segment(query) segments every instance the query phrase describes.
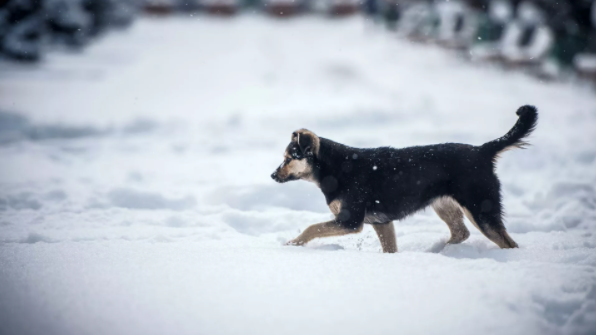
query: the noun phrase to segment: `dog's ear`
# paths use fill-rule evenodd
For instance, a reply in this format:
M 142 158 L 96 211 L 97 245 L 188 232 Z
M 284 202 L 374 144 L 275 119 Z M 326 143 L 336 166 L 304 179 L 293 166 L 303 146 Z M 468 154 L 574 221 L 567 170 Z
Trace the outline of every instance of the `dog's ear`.
M 312 132 L 303 128 L 292 133 L 292 141 L 299 145 L 302 152 L 305 156 L 314 156 L 318 155 L 320 144 L 319 137 Z

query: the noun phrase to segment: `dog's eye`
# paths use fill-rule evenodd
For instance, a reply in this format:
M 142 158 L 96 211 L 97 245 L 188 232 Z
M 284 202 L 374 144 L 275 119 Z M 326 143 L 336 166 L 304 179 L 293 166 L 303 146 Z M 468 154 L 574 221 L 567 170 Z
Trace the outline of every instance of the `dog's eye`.
M 286 158 L 285 160 L 285 164 L 289 164 L 291 160 L 291 158 Z
M 300 157 L 299 153 L 295 152 L 293 152 L 291 156 L 292 156 L 292 159 L 300 159 Z

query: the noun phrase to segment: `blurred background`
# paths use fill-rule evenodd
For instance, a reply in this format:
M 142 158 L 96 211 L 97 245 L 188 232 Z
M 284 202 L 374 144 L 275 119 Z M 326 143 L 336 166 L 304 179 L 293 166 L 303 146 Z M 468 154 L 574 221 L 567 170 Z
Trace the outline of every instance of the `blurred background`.
M 596 334 L 596 0 L 481 1 L 435 0 L 0 0 L 0 334 L 343 334 Z M 295 129 L 307 128 L 319 135 L 353 147 L 406 146 L 453 142 L 479 145 L 504 135 L 517 121 L 516 109 L 525 104 L 537 105 L 540 120 L 527 150 L 512 150 L 501 156 L 495 169 L 501 181 L 508 232 L 521 248 L 501 251 L 466 220 L 471 237 L 459 245 L 446 245 L 450 230 L 430 209 L 395 223 L 399 254 L 385 255 L 370 225 L 359 234 L 315 240 L 304 247 L 283 246 L 309 225 L 330 220 L 331 214 L 318 187 L 305 181 L 277 184 L 271 178 Z
M 0 4 L 0 51 L 5 59 L 32 63 L 41 61 L 47 53 L 60 48 L 82 50 L 100 36 L 128 28 L 137 18 L 150 15 L 164 17 L 210 15 L 231 18 L 244 12 L 261 13 L 281 20 L 303 15 L 327 16 L 330 20 L 353 15 L 363 15 L 372 23 L 413 41 L 436 44 L 458 51 L 472 60 L 501 63 L 504 67 L 524 70 L 543 78 L 554 79 L 571 74 L 594 80 L 596 69 L 596 42 L 595 36 L 596 8 L 592 0 L 563 0 L 559 1 L 541 0 L 455 0 L 451 1 L 409 0 L 120 0 L 3 0 Z

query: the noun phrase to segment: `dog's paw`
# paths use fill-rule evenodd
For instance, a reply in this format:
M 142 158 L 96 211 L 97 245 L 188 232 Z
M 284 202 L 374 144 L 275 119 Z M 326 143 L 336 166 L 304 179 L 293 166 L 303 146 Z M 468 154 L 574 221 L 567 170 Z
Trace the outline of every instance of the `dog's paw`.
M 295 239 L 286 242 L 285 245 L 290 246 L 302 246 L 306 243 L 305 242 L 300 240 Z

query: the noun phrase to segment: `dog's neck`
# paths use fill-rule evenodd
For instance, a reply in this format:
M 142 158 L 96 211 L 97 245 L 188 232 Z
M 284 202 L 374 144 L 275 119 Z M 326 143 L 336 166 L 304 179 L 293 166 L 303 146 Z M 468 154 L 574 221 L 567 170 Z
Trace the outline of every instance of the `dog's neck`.
M 354 150 L 349 149 L 354 149 L 339 143 L 324 138 L 320 138 L 320 145 L 318 153 L 314 159 L 313 170 L 311 175 L 307 178 L 302 179 L 315 183 L 321 189 L 321 181 L 324 177 L 329 176 L 337 177 L 340 172 L 339 168 L 335 162 L 343 160 L 347 154 L 350 160 Z
M 320 145 L 319 152 L 317 156 L 317 160 L 325 170 L 331 170 L 337 167 L 336 166 L 335 162 L 340 161 L 346 158 L 345 155 L 353 155 L 353 151 L 356 151 L 355 148 L 352 148 L 325 138 L 320 138 Z M 353 158 L 348 156 L 348 160 L 349 159 Z

